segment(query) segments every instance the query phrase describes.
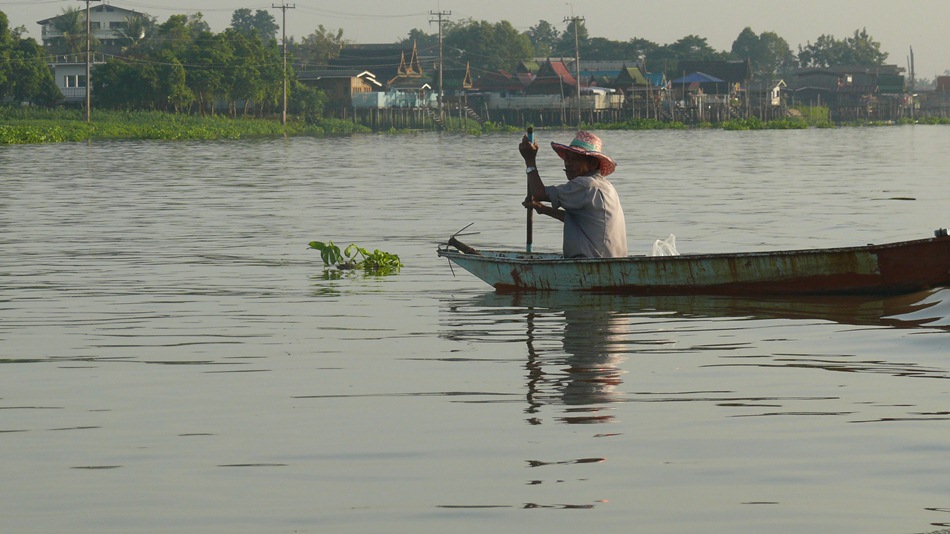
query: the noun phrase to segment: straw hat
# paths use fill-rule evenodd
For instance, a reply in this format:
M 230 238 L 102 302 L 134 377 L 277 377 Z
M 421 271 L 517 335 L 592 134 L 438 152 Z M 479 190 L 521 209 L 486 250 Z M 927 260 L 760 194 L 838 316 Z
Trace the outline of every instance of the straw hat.
M 583 131 L 578 131 L 574 139 L 567 145 L 551 142 L 551 146 L 563 160 L 567 151 L 596 158 L 600 161 L 600 174 L 605 177 L 612 173 L 616 168 L 616 162 L 608 156 L 602 153 L 602 142 L 599 137 L 589 132 Z

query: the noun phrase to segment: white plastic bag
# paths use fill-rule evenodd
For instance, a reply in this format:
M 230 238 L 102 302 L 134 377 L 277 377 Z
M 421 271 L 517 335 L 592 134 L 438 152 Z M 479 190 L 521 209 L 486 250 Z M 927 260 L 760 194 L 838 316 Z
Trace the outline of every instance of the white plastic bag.
M 653 245 L 653 256 L 677 256 L 679 253 L 676 248 L 675 241 L 675 235 L 670 233 L 669 237 L 664 240 L 656 240 Z

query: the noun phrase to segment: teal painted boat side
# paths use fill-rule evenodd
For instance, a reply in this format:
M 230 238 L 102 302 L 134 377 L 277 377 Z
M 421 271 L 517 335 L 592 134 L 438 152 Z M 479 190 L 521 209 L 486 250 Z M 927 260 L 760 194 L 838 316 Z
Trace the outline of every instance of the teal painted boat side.
M 504 251 L 476 251 L 467 254 L 448 248 L 440 248 L 439 255 L 447 258 L 500 291 L 596 291 L 638 294 L 897 294 L 950 284 L 950 239 L 945 237 L 880 245 L 842 248 L 725 254 L 706 254 L 652 257 L 644 256 L 604 259 L 566 259 L 558 255 Z

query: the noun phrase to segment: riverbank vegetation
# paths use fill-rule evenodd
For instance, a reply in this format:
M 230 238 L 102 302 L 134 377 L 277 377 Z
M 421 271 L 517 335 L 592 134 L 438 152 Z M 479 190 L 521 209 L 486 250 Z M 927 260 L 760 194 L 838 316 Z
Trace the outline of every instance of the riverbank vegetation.
M 68 8 L 55 20 L 57 36 L 43 46 L 27 36 L 25 27 L 11 27 L 5 14 L 0 11 L 0 101 L 10 105 L 0 109 L 0 144 L 58 142 L 109 139 L 233 139 L 274 136 L 343 135 L 372 131 L 357 120 L 330 119 L 327 93 L 299 82 L 295 71 L 319 69 L 351 42 L 343 37 L 343 31 L 322 28 L 297 42 L 291 40 L 286 68 L 274 18 L 264 10 L 236 9 L 230 28 L 214 34 L 200 14 L 171 16 L 163 22 L 141 13 L 129 18 L 113 51 L 97 64 L 91 80 L 92 121 L 83 120 L 83 110 L 59 108 L 65 101 L 47 65 L 51 54 L 79 63 L 85 56 L 84 15 L 78 8 Z M 506 21 L 491 23 L 469 19 L 445 24 L 446 64 L 453 69 L 469 66 L 474 73 L 513 69 L 522 59 L 578 52 L 588 61 L 641 57 L 640 70 L 677 75 L 666 69 L 685 61 L 748 59 L 754 76 L 776 79 L 793 67 L 818 67 L 842 62 L 881 66 L 888 56 L 864 29 L 843 40 L 824 35 L 794 55 L 786 42 L 775 34 L 743 30 L 729 52 L 713 50 L 702 37 L 691 35 L 666 46 L 640 39 L 618 42 L 590 36 L 581 19 L 573 19 L 562 32 L 543 20 L 526 32 L 519 32 Z M 565 130 L 581 128 L 620 130 L 707 128 L 742 130 L 834 127 L 826 107 L 801 107 L 791 116 L 773 120 L 746 118 L 695 124 L 639 118 L 603 123 L 556 126 Z M 522 127 L 472 119 L 459 113 L 460 117 L 426 118 L 419 124 L 396 121 L 395 126 L 373 124 L 374 129 L 393 134 L 408 132 L 413 128 L 474 135 L 502 131 L 520 131 Z M 431 48 L 438 36 L 417 29 L 410 32 L 403 44 Z M 281 124 L 284 79 L 287 83 L 287 124 Z M 851 126 L 915 123 L 905 118 L 896 122 L 847 123 Z M 950 119 L 929 117 L 920 123 L 948 124 Z M 92 39 L 94 53 L 104 44 Z
M 309 121 L 295 119 L 282 126 L 280 119 L 232 118 L 220 115 L 206 116 L 150 111 L 93 111 L 93 121 L 87 123 L 82 110 L 52 110 L 21 108 L 0 108 L 0 144 L 18 144 L 120 139 L 178 140 L 242 139 L 264 137 L 341 135 L 370 132 L 369 128 L 338 119 L 320 119 Z
M 195 115 L 154 111 L 120 111 L 94 110 L 91 122 L 85 122 L 85 111 L 77 110 L 0 107 L 0 144 L 29 144 L 121 139 L 132 140 L 184 140 L 243 139 L 298 136 L 329 136 L 373 133 L 370 128 L 346 120 L 324 118 L 312 120 L 292 118 L 284 126 L 278 118 L 234 118 L 224 115 Z M 639 118 L 620 122 L 581 124 L 579 128 L 599 130 L 643 130 L 709 128 L 737 130 L 828 128 L 837 127 L 827 118 L 827 108 L 803 108 L 793 117 L 767 121 L 754 118 L 730 120 L 718 123 L 702 123 L 694 127 L 680 122 Z M 440 131 L 474 136 L 492 133 L 521 131 L 520 127 L 489 122 L 481 123 L 471 119 L 458 119 L 445 122 Z M 875 121 L 849 123 L 843 126 L 874 126 L 920 124 L 950 124 L 950 118 L 928 118 L 914 121 L 910 119 L 887 123 Z M 391 129 L 382 133 L 396 135 L 414 132 L 408 129 Z M 554 129 L 571 130 L 575 126 L 561 126 Z

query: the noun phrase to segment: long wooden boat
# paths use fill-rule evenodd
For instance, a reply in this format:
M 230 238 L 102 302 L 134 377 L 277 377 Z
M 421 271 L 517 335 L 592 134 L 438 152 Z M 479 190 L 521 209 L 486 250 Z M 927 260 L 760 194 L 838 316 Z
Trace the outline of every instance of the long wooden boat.
M 556 253 L 476 250 L 452 238 L 438 249 L 438 255 L 448 259 L 500 291 L 583 291 L 648 295 L 833 295 L 897 295 L 950 285 L 950 237 L 938 230 L 934 238 L 865 246 L 768 252 L 689 254 L 674 256 L 632 256 L 604 259 L 567 259 Z

